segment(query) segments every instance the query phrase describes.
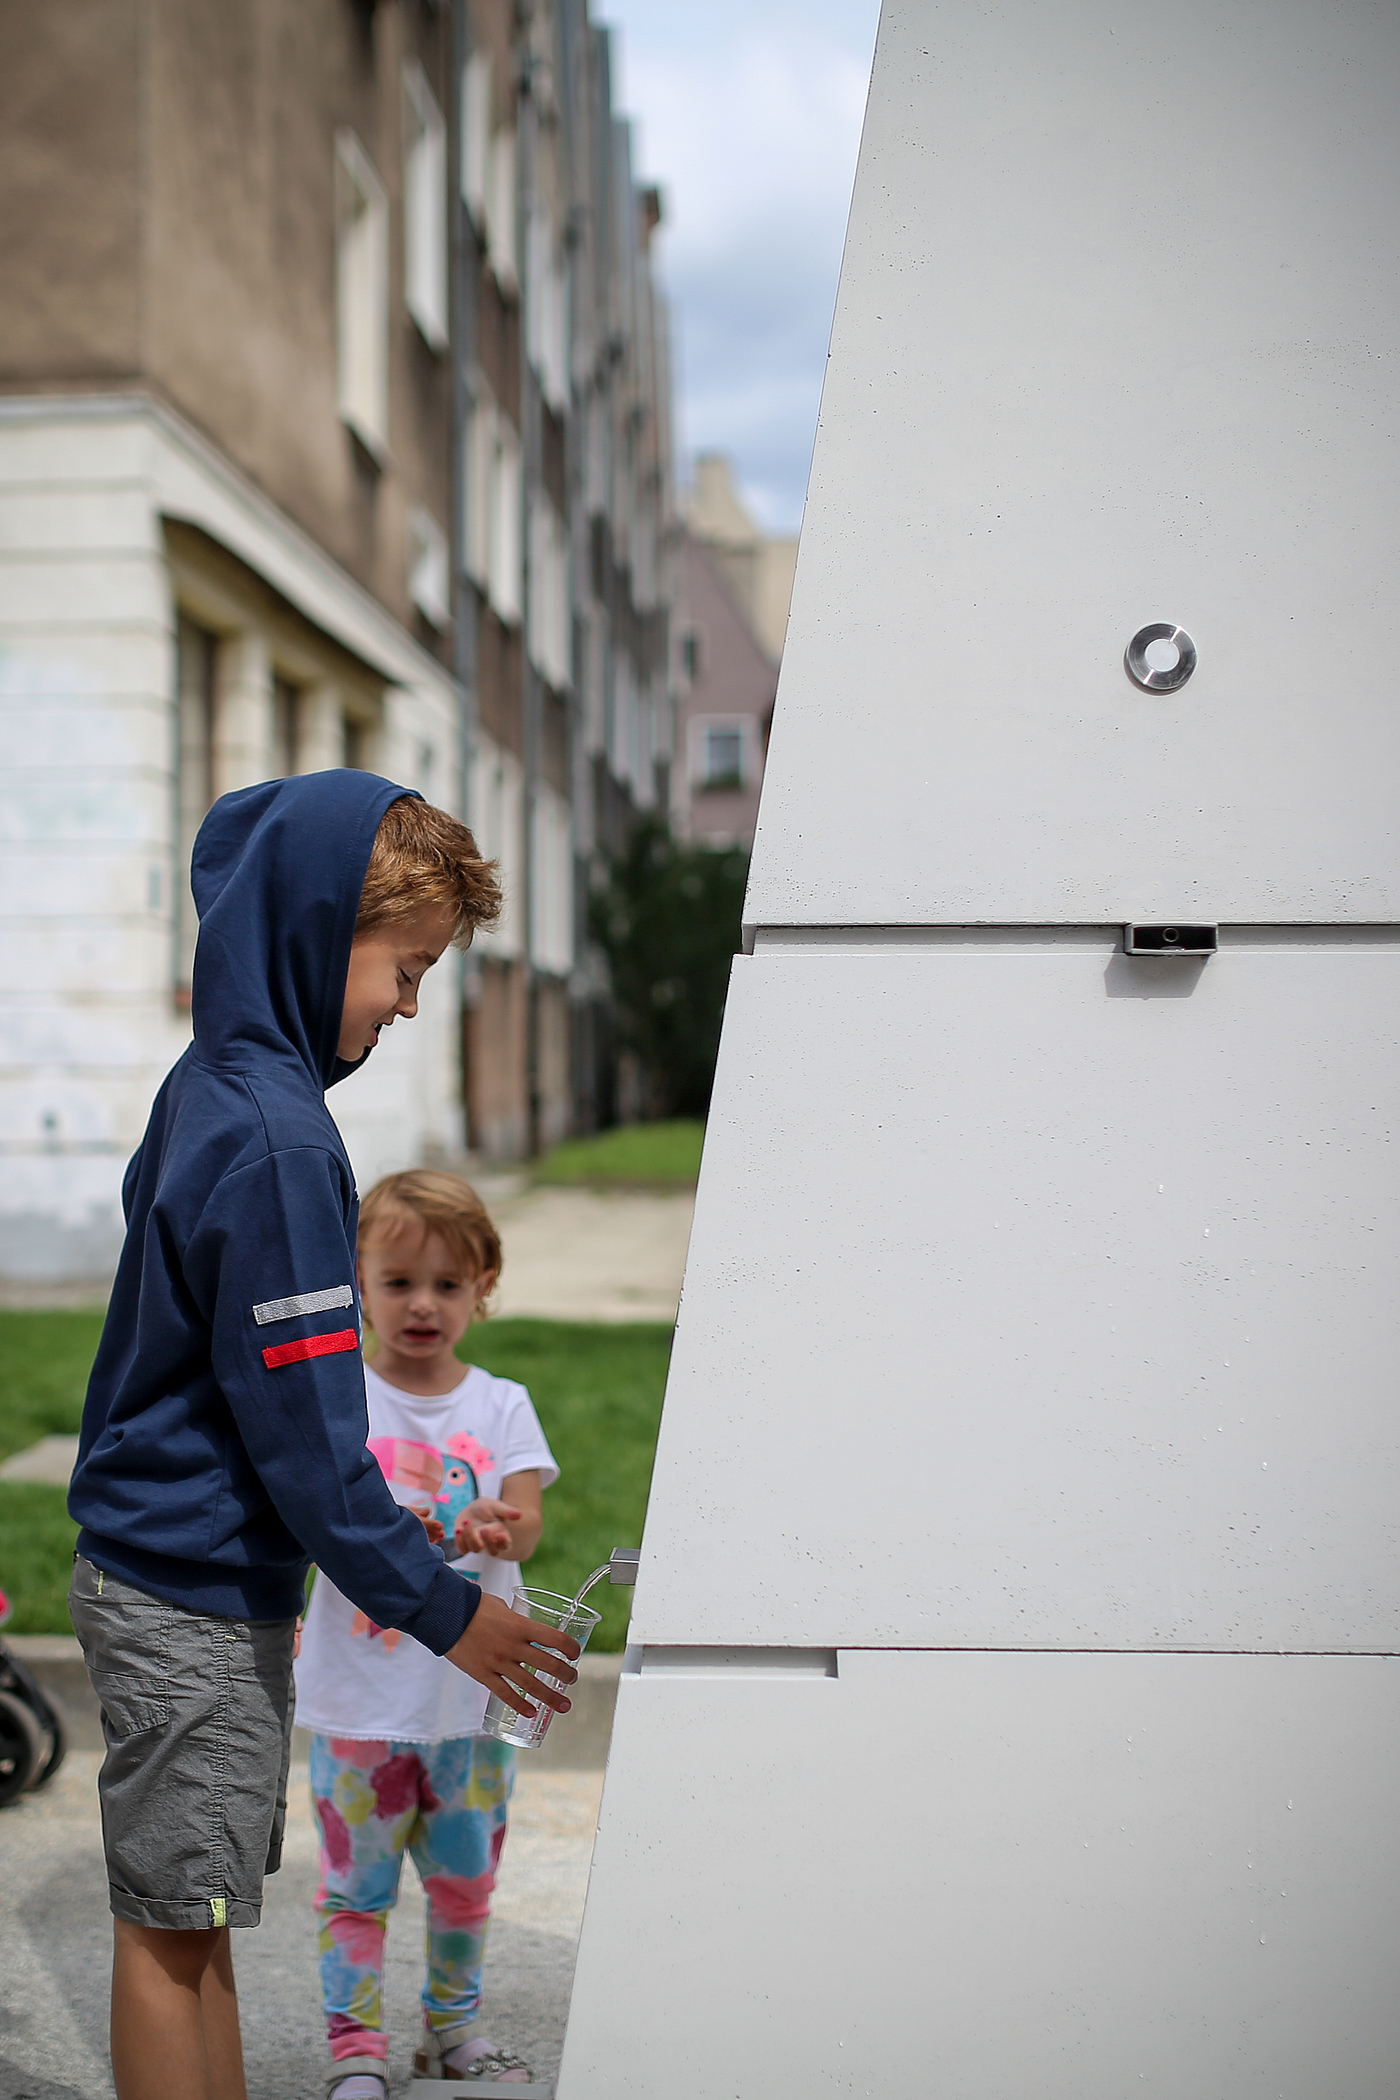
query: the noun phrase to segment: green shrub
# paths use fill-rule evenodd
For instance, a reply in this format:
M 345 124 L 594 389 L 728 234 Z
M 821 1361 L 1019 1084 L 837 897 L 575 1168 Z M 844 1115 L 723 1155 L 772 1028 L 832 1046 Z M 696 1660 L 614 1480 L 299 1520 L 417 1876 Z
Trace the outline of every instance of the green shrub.
M 662 821 L 647 818 L 635 828 L 624 851 L 608 860 L 605 879 L 590 901 L 590 928 L 608 960 L 616 1008 L 618 1043 L 637 1057 L 647 1081 L 650 1112 L 657 1117 L 703 1117 L 708 1108 L 731 962 L 740 945 L 742 905 L 749 858 L 741 849 L 711 849 L 676 839 Z

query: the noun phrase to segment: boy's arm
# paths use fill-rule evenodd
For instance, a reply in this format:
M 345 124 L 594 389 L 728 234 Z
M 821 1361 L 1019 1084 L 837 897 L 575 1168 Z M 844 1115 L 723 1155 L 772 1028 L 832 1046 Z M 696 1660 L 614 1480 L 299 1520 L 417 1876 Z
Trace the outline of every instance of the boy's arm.
M 184 1253 L 183 1269 L 209 1326 L 214 1375 L 262 1485 L 282 1522 L 335 1585 L 380 1626 L 400 1628 L 437 1654 L 445 1654 L 460 1642 L 481 1601 L 481 1589 L 448 1567 L 414 1514 L 396 1504 L 366 1444 L 368 1425 L 342 1172 L 332 1154 L 310 1148 L 276 1153 L 224 1179 Z

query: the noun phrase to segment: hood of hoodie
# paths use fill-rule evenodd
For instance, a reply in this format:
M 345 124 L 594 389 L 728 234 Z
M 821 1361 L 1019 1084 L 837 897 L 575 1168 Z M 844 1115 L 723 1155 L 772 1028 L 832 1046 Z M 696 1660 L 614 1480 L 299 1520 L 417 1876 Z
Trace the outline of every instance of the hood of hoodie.
M 200 924 L 193 972 L 192 1003 L 195 1054 L 204 1064 L 235 1067 L 268 1054 L 300 1063 L 321 1091 L 357 1068 L 336 1054 L 345 988 L 361 890 L 378 826 L 391 803 L 413 792 L 377 776 L 347 768 L 265 783 L 225 795 L 214 805 L 197 834 L 190 878 Z

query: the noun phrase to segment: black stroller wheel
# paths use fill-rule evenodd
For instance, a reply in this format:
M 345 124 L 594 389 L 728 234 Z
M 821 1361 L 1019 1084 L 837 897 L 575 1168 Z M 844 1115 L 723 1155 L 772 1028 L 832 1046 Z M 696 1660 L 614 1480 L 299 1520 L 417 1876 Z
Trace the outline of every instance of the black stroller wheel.
M 48 1784 L 61 1767 L 68 1747 L 66 1725 L 61 1710 L 54 1699 L 46 1694 L 31 1670 L 0 1642 L 0 1695 L 7 1694 L 28 1710 L 36 1721 L 41 1735 L 40 1755 L 28 1784 L 31 1792 Z
M 0 1692 L 0 1808 L 9 1805 L 23 1793 L 49 1759 L 50 1749 L 37 1718 L 28 1706 L 7 1693 Z
M 68 1746 L 65 1724 L 51 1701 L 48 1705 L 48 1719 L 43 1732 L 46 1738 L 45 1751 L 40 1767 L 30 1781 L 28 1791 L 36 1792 L 48 1785 L 58 1772 L 65 1758 Z

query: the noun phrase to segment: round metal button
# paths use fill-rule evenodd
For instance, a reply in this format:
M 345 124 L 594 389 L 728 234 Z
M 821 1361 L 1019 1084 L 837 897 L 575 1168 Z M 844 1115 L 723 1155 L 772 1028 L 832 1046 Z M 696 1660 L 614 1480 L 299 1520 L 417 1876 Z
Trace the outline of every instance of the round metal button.
M 1193 640 L 1185 630 L 1168 622 L 1155 622 L 1144 626 L 1132 638 L 1125 653 L 1124 665 L 1129 677 L 1140 689 L 1150 692 L 1170 692 L 1187 683 L 1196 667 L 1197 653 Z M 1155 668 L 1148 658 L 1148 648 L 1155 643 L 1168 644 L 1177 651 L 1176 661 L 1168 668 Z

